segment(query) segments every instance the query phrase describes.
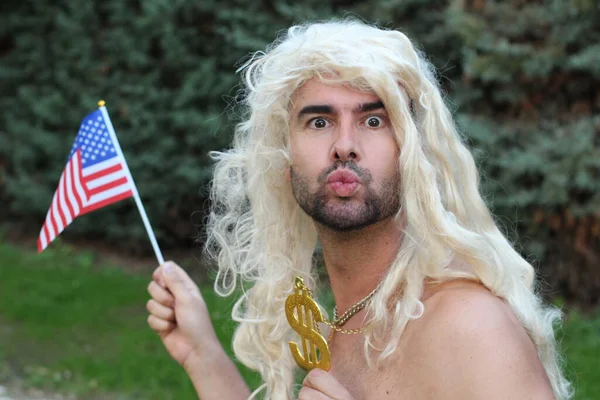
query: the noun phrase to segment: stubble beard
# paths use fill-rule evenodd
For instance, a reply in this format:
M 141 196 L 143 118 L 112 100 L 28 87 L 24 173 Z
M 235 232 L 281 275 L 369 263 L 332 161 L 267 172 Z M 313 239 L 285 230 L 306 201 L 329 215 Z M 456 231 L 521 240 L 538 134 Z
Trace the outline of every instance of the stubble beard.
M 290 166 L 292 192 L 299 206 L 316 222 L 335 231 L 344 232 L 358 230 L 394 216 L 400 208 L 399 189 L 400 180 L 399 171 L 393 176 L 387 178 L 380 183 L 373 182 L 370 172 L 360 167 L 354 161 L 335 163 L 322 172 L 317 178 L 318 188 L 315 192 L 311 192 L 309 178 L 299 173 Z M 327 192 L 327 176 L 337 169 L 346 167 L 359 177 L 364 188 L 364 196 L 363 201 L 359 203 L 354 198 L 337 198 L 331 202 Z

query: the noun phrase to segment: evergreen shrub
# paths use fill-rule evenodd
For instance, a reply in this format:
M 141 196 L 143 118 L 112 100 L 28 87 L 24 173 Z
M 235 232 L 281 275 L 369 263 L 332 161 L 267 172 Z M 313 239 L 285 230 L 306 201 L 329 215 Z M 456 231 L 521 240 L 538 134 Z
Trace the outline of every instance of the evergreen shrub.
M 273 40 L 277 32 L 299 21 L 353 15 L 404 31 L 425 51 L 440 72 L 440 82 L 446 91 L 460 127 L 472 147 L 481 168 L 484 194 L 507 234 L 520 243 L 522 252 L 536 261 L 551 293 L 587 304 L 598 304 L 600 289 L 600 21 L 600 6 L 593 0 L 438 1 L 434 0 L 334 0 L 294 2 L 287 0 L 244 1 L 240 0 L 164 0 L 84 2 L 73 0 L 51 2 L 7 2 L 0 5 L 0 197 L 0 221 L 9 222 L 35 233 L 41 226 L 82 117 L 94 109 L 99 98 L 105 99 L 117 133 L 151 220 L 162 246 L 190 246 L 206 207 L 206 186 L 212 174 L 208 151 L 227 147 L 235 120 L 225 110 L 230 99 L 235 98 L 239 80 L 234 71 L 240 60 Z M 66 236 L 102 240 L 130 251 L 151 252 L 133 201 L 125 201 L 77 220 L 67 229 Z

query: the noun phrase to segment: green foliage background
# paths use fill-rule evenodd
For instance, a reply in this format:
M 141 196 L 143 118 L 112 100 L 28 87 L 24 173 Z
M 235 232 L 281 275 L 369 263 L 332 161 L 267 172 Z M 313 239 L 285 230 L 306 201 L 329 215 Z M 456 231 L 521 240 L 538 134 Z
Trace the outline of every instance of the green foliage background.
M 481 168 L 485 196 L 508 235 L 518 240 L 523 252 L 537 261 L 550 293 L 588 305 L 598 304 L 600 287 L 600 7 L 596 0 L 514 0 L 510 1 L 458 0 L 311 0 L 296 2 L 289 0 L 201 0 L 92 1 L 64 0 L 52 2 L 37 1 L 3 2 L 0 9 L 0 220 L 33 232 L 40 228 L 82 116 L 95 109 L 97 100 L 104 98 L 151 220 L 163 246 L 190 246 L 206 205 L 206 186 L 212 173 L 207 151 L 227 147 L 233 126 L 225 111 L 228 99 L 235 97 L 238 80 L 234 71 L 239 60 L 272 41 L 277 32 L 295 22 L 353 15 L 404 31 L 426 52 L 438 70 L 462 131 L 468 137 Z M 66 236 L 107 241 L 129 251 L 150 252 L 134 203 L 128 200 L 76 221 L 67 231 Z

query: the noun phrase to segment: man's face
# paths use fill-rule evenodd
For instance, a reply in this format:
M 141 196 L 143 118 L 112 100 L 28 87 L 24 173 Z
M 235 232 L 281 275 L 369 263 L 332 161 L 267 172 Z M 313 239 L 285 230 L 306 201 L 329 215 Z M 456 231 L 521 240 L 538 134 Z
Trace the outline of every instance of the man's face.
M 400 178 L 398 166 L 399 151 L 388 116 L 381 101 L 376 95 L 359 91 L 347 85 L 330 85 L 313 78 L 296 91 L 293 97 L 290 125 L 290 138 L 292 165 L 290 169 L 290 177 L 294 196 L 302 209 L 318 223 L 338 231 L 348 231 L 362 228 L 382 220 L 393 217 L 399 208 L 399 192 Z

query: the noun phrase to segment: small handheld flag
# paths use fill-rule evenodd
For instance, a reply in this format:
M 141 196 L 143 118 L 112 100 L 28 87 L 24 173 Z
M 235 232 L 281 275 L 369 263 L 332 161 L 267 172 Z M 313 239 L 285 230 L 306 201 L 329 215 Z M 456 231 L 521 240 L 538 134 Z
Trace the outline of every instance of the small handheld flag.
M 160 265 L 164 262 L 135 185 L 103 102 L 99 101 L 99 109 L 87 115 L 83 120 L 68 158 L 68 161 L 60 179 L 38 239 L 38 252 L 42 251 L 77 217 L 100 208 L 130 197 L 134 197 Z

